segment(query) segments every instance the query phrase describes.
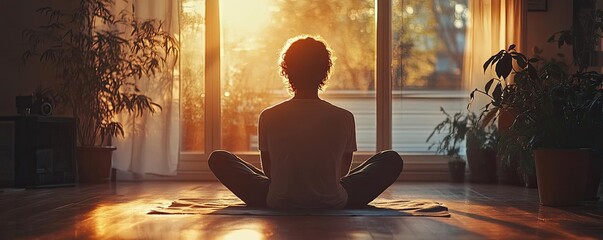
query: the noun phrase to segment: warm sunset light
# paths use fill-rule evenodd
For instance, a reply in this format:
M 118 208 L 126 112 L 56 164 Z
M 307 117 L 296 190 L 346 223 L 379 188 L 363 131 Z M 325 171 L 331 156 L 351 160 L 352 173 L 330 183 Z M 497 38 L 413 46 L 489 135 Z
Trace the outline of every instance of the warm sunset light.
M 258 34 L 265 28 L 270 21 L 271 17 L 271 13 L 276 9 L 271 0 L 247 0 L 243 1 L 239 0 L 220 0 L 221 20 L 224 24 L 224 31 L 228 31 L 231 34 L 235 34 L 239 36 L 245 36 Z
M 221 239 L 226 240 L 243 240 L 241 239 L 250 240 L 260 240 L 264 239 L 262 233 L 252 229 L 239 229 L 230 232 L 223 236 Z
M 81 217 L 81 221 L 78 221 L 76 225 L 76 235 L 85 236 L 89 233 L 92 238 L 135 238 L 136 231 L 125 231 L 132 226 L 126 224 L 116 225 L 112 217 L 119 216 L 128 220 L 128 222 L 133 223 L 145 218 L 148 211 L 156 206 L 157 203 L 169 203 L 171 199 L 165 199 L 157 198 L 152 202 L 141 200 L 135 200 L 116 203 L 112 202 L 97 203 L 95 208 L 86 215 Z M 154 228 L 148 228 L 140 231 L 148 231 L 149 234 L 159 234 L 162 229 Z M 199 238 L 190 238 L 194 240 Z

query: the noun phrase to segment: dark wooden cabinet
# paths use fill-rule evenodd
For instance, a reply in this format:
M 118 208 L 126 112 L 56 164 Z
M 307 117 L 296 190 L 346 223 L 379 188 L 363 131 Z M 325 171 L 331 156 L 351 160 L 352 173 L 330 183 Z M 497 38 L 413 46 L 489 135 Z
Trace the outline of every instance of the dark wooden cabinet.
M 46 187 L 66 185 L 74 185 L 76 177 L 75 153 L 76 141 L 76 128 L 74 118 L 62 117 L 28 116 L 12 116 L 8 117 L 0 117 L 0 187 Z

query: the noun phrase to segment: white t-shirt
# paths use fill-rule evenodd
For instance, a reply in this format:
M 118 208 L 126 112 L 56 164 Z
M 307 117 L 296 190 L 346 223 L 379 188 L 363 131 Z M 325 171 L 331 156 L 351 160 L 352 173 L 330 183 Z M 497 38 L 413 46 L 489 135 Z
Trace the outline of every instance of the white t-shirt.
M 271 163 L 271 181 L 267 198 L 267 205 L 273 208 L 286 209 L 343 208 L 347 201 L 347 193 L 340 183 L 342 155 L 346 152 L 353 152 L 357 150 L 356 142 L 354 117 L 350 112 L 319 99 L 291 99 L 264 110 L 261 114 L 259 120 L 259 150 L 269 152 Z

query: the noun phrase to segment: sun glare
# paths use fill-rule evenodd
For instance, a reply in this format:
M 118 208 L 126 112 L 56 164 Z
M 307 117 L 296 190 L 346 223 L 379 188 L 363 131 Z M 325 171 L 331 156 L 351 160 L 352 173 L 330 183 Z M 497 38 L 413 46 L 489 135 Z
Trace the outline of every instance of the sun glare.
M 239 229 L 230 232 L 224 235 L 221 239 L 224 240 L 244 240 L 242 239 L 249 240 L 260 240 L 264 239 L 264 238 L 262 233 L 252 229 Z
M 271 14 L 274 9 L 273 1 L 269 0 L 221 0 L 220 3 L 221 16 L 222 16 L 221 20 L 225 26 L 232 34 L 235 33 L 240 36 L 253 35 L 260 33 L 267 25 L 270 22 Z

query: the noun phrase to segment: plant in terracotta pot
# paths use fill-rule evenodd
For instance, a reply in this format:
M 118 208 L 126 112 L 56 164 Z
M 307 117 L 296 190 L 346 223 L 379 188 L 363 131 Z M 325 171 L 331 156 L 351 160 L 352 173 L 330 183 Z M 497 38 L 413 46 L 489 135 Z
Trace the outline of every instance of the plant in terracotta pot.
M 506 106 L 513 109 L 517 114 L 509 130 L 502 133 L 500 149 L 504 157 L 516 153 L 517 149 L 522 152 L 533 153 L 536 169 L 540 200 L 544 206 L 576 205 L 583 197 L 590 160 L 590 149 L 597 148 L 602 131 L 602 92 L 600 87 L 603 79 L 601 74 L 580 68 L 576 73 L 570 75 L 566 65 L 551 61 L 541 61 L 537 58 L 528 58 L 524 55 L 515 51 L 514 46 L 493 56 L 484 66 L 493 66 L 498 76 L 505 78 L 513 76 L 515 83 L 509 91 L 502 87 L 502 92 L 508 92 Z M 502 59 L 509 59 L 513 63 L 502 62 Z
M 443 134 L 440 140 L 432 143 L 429 148 L 436 147 L 436 152 L 447 156 L 449 169 L 452 181 L 459 182 L 464 182 L 466 163 L 460 155 L 461 145 L 464 141 L 468 130 L 468 118 L 466 113 L 459 112 L 452 115 L 448 113 L 442 108 L 439 108 L 446 117 L 444 120 L 434 127 L 434 129 L 425 141 L 428 142 L 437 134 Z
M 548 41 L 557 43 L 559 47 L 566 45 L 571 47 L 573 55 L 573 61 L 574 67 L 578 68 L 576 75 L 586 75 L 585 77 L 590 77 L 599 78 L 598 72 L 590 71 L 589 73 L 589 68 L 593 65 L 599 67 L 603 64 L 597 58 L 598 53 L 594 50 L 600 47 L 600 42 L 603 35 L 603 10 L 599 9 L 584 9 L 579 11 L 576 20 L 570 29 L 560 31 L 551 36 Z M 590 144 L 592 148 L 590 165 L 587 177 L 587 188 L 585 194 L 585 200 L 598 200 L 597 194 L 602 173 L 603 159 L 603 139 L 598 137 Z M 596 95 L 592 98 L 588 99 L 593 106 L 593 111 L 599 114 L 600 100 L 600 95 Z M 598 129 L 594 129 L 596 133 L 600 135 L 601 125 L 597 125 Z M 603 119 L 597 119 L 594 117 L 596 123 L 603 124 Z M 598 84 L 597 89 L 601 90 L 602 86 Z M 592 93 L 585 93 L 586 96 L 592 96 Z M 587 87 L 588 92 L 593 90 Z M 594 6 L 594 2 L 588 3 Z
M 123 112 L 140 115 L 146 112 L 154 113 L 162 108 L 139 89 L 139 81 L 160 81 L 163 74 L 172 68 L 178 53 L 177 40 L 162 28 L 162 23 L 157 20 L 136 18 L 133 6 L 131 11 L 124 10 L 117 14 L 113 11 L 115 4 L 113 0 L 80 0 L 73 9 L 56 9 L 49 7 L 38 9 L 37 12 L 49 18 L 47 24 L 24 31 L 24 37 L 32 47 L 23 54 L 25 60 L 37 55 L 41 61 L 49 64 L 57 70 L 57 75 L 61 82 L 56 88 L 66 105 L 76 119 L 78 148 L 76 153 L 79 179 L 84 182 L 97 181 L 109 178 L 112 151 L 116 148 L 109 145 L 111 137 L 124 136 L 123 124 L 116 120 L 116 116 Z
M 509 130 L 517 114 L 511 103 L 513 100 L 516 86 L 512 79 L 512 71 L 513 59 L 524 55 L 515 51 L 516 45 L 510 45 L 507 50 L 503 49 L 488 59 L 483 66 L 485 72 L 488 68 L 496 63 L 495 71 L 496 76 L 487 81 L 483 89 L 476 89 L 471 92 L 468 106 L 468 110 L 477 94 L 485 96 L 490 100 L 486 105 L 481 108 L 480 121 L 485 127 L 494 124 L 498 125 L 498 136 Z M 516 185 L 519 181 L 518 170 L 520 158 L 519 155 L 499 155 L 496 156 L 497 162 L 497 175 L 499 183 Z M 527 63 L 520 62 L 521 66 L 525 66 Z M 497 150 L 497 154 L 501 152 Z
M 477 114 L 470 112 L 467 116 L 469 128 L 466 134 L 466 146 L 467 162 L 469 166 L 470 174 L 469 180 L 473 182 L 488 183 L 496 182 L 497 178 L 497 172 L 496 149 L 498 142 L 498 133 L 496 125 L 491 124 L 484 126 Z
M 513 113 L 510 122 L 501 133 L 501 140 L 499 146 L 499 155 L 506 157 L 519 153 L 523 154 L 522 159 L 534 159 L 541 204 L 554 206 L 576 204 L 583 198 L 582 193 L 588 180 L 594 184 L 588 184 L 595 194 L 584 194 L 587 199 L 596 198 L 596 192 L 600 176 L 600 154 L 592 154 L 600 151 L 603 146 L 602 134 L 603 130 L 602 75 L 595 71 L 588 71 L 594 50 L 599 45 L 603 30 L 603 10 L 581 11 L 579 19 L 570 30 L 561 31 L 553 35 L 548 41 L 557 43 L 559 47 L 566 45 L 572 45 L 574 67 L 559 61 L 547 60 L 538 57 L 528 58 L 515 50 L 514 44 L 494 55 L 483 64 L 484 71 L 489 68 L 495 70 L 497 77 L 488 81 L 483 90 L 477 89 L 471 93 L 470 98 L 474 98 L 476 93 L 481 93 L 493 100 L 484 107 L 485 114 L 484 121 L 500 117 L 502 110 Z

